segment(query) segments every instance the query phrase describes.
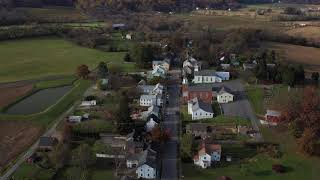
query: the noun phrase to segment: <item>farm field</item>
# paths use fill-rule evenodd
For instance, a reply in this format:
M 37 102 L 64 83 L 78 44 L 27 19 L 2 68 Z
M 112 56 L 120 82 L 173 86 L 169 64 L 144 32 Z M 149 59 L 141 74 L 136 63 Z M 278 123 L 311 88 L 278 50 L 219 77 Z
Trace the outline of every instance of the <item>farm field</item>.
M 52 6 L 47 6 L 49 7 L 35 8 L 18 8 L 18 10 L 22 10 L 23 11 L 27 14 L 32 17 L 36 17 L 39 19 L 49 21 L 51 20 L 56 21 L 63 21 L 65 18 L 70 19 L 74 21 L 84 21 L 88 19 L 87 16 L 80 12 L 81 11 L 75 8 Z
M 21 97 L 28 94 L 30 92 L 31 92 L 34 87 L 33 84 L 24 84 L 24 85 L 13 87 L 0 87 L 0 108 L 2 108 L 8 105 L 13 102 L 20 97 Z
M 320 41 L 320 27 L 312 26 L 308 26 L 306 27 L 302 27 L 294 29 L 293 29 L 286 31 L 286 33 L 292 36 L 297 36 L 304 37 L 304 38 L 313 40 Z
M 308 72 L 320 71 L 320 61 L 318 57 L 320 57 L 320 48 L 307 47 L 303 46 L 287 44 L 277 43 L 273 43 L 269 42 L 264 44 L 264 47 L 278 51 L 283 56 L 286 61 L 296 63 L 303 64 L 307 73 Z
M 0 121 L 0 145 L 1 143 L 0 150 L 0 169 L 3 167 L 14 158 L 18 155 L 26 148 L 36 140 L 42 131 L 42 129 L 38 126 L 30 122 L 16 121 Z
M 0 53 L 2 57 L 0 61 L 1 64 L 0 69 L 0 82 L 5 82 L 29 79 L 45 77 L 55 75 L 70 75 L 74 74 L 77 66 L 81 64 L 87 64 L 91 69 L 96 67 L 99 62 L 104 61 L 109 63 L 112 65 L 118 65 L 125 71 L 132 71 L 134 68 L 134 64 L 129 64 L 123 63 L 123 57 L 125 53 L 113 52 L 104 52 L 93 49 L 78 46 L 72 43 L 59 38 L 52 37 L 48 38 L 39 38 L 18 40 L 6 41 L 0 42 Z

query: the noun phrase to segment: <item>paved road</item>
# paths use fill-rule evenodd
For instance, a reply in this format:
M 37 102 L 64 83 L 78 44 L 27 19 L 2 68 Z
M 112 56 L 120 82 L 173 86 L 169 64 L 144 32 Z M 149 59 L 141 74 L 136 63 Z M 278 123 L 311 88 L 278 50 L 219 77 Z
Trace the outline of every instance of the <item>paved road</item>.
M 161 172 L 161 180 L 173 180 L 178 179 L 178 165 L 180 160 L 178 158 L 178 151 L 179 137 L 178 129 L 180 124 L 179 115 L 178 110 L 179 112 L 179 92 L 180 94 L 179 81 L 180 81 L 179 76 L 180 72 L 178 71 L 176 72 L 170 72 L 175 74 L 170 77 L 170 80 L 176 80 L 178 83 L 168 86 L 169 102 L 165 110 L 166 115 L 167 113 L 167 118 L 164 118 L 163 124 L 162 124 L 164 129 L 169 129 L 171 133 L 172 137 L 169 141 L 162 145 L 161 154 L 162 165 Z
M 235 81 L 230 81 L 221 83 L 217 83 L 212 86 L 215 87 L 219 87 L 224 86 L 230 89 L 235 95 L 235 101 L 230 103 L 224 104 L 221 105 L 224 114 L 228 116 L 234 116 L 246 118 L 251 120 L 251 122 L 253 129 L 259 132 L 260 132 L 259 127 L 260 121 L 257 119 L 255 114 L 247 97 L 243 83 L 239 80 L 233 80 Z M 255 139 L 257 141 L 262 141 L 263 139 L 260 133 L 256 134 Z

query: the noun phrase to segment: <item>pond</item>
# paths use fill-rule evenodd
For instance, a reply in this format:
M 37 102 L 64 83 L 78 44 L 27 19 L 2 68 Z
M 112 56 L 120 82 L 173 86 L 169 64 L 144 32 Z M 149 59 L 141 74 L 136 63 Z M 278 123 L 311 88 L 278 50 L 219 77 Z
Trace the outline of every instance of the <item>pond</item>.
M 8 108 L 9 109 L 5 112 L 8 114 L 17 115 L 24 115 L 38 113 L 43 111 L 55 103 L 68 92 L 72 89 L 72 85 L 68 86 L 66 86 L 41 90 L 29 96 L 15 104 Z

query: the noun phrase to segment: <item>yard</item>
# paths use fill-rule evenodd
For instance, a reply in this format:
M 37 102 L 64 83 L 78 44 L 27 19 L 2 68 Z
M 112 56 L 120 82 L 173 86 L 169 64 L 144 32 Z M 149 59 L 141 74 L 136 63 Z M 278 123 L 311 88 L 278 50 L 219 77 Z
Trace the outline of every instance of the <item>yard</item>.
M 211 169 L 202 170 L 197 168 L 192 164 L 182 164 L 182 171 L 185 180 L 202 179 L 214 180 L 221 176 L 228 176 L 233 179 L 242 180 L 280 180 L 284 179 L 297 180 L 305 179 L 312 180 L 317 180 L 320 176 L 320 159 L 316 158 L 306 157 L 296 152 L 295 144 L 292 138 L 283 131 L 277 130 L 272 130 L 265 128 L 262 129 L 264 138 L 269 142 L 280 143 L 280 149 L 283 154 L 281 158 L 273 158 L 264 154 L 256 154 L 251 151 L 248 151 L 242 148 L 232 149 L 222 147 L 222 155 L 229 154 L 231 152 L 241 155 L 245 155 L 241 161 L 228 163 L 224 162 L 219 166 Z M 286 173 L 278 174 L 272 171 L 272 165 L 279 163 L 286 167 Z M 232 154 L 233 158 L 234 154 Z
M 76 67 L 81 64 L 87 64 L 91 69 L 96 67 L 99 62 L 104 61 L 113 65 L 118 65 L 123 71 L 132 71 L 136 67 L 131 63 L 123 63 L 124 52 L 104 52 L 97 50 L 78 46 L 72 43 L 59 38 L 51 37 L 46 37 L 44 38 L 37 38 L 17 40 L 5 41 L 0 42 L 0 53 L 2 57 L 0 61 L 1 64 L 0 69 L 0 82 L 5 82 L 29 79 L 42 78 L 55 75 L 71 75 L 75 74 Z
M 264 106 L 264 93 L 262 88 L 251 85 L 253 86 L 249 86 L 246 88 L 246 92 L 249 100 L 256 114 L 260 114 L 260 115 L 265 113 Z

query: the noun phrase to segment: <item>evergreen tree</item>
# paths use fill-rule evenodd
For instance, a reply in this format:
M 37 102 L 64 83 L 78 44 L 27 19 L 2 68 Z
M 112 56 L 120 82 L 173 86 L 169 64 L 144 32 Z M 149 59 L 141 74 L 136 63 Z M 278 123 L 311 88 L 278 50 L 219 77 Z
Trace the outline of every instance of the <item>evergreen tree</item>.
M 98 74 L 99 78 L 106 78 L 106 77 L 108 74 L 108 70 L 107 66 L 105 62 L 100 62 L 98 66 Z

